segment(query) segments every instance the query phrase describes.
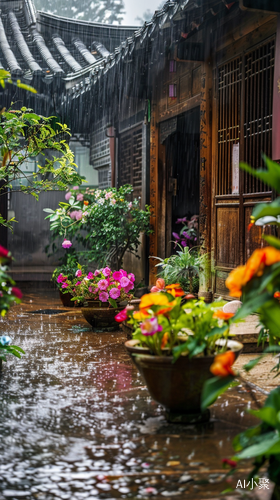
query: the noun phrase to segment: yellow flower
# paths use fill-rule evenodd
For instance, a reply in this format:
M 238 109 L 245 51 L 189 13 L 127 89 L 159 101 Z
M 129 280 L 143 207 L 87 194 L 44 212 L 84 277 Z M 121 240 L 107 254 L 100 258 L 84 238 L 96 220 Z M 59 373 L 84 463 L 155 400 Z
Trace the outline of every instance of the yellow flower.
M 165 306 L 160 310 L 155 313 L 156 315 L 165 313 L 172 309 L 176 304 L 176 301 L 173 301 L 169 302 L 168 298 L 165 293 L 161 293 L 155 292 L 156 293 L 151 293 L 143 295 L 140 302 L 139 309 L 142 311 L 146 311 L 152 307 L 153 306 Z

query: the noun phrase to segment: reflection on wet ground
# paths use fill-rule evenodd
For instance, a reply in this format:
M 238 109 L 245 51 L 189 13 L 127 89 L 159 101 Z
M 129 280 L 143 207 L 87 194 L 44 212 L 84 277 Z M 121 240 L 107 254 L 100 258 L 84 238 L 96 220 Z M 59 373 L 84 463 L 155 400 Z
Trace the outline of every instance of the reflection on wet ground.
M 23 304 L 15 307 L 1 323 L 1 332 L 10 334 L 15 344 L 22 346 L 26 353 L 20 361 L 10 357 L 0 376 L 0 499 L 50 500 L 55 499 L 83 500 L 130 498 L 174 498 L 205 499 L 214 498 L 230 486 L 235 490 L 237 481 L 246 477 L 247 470 L 242 467 L 231 483 L 227 483 L 220 459 L 232 456 L 231 439 L 254 420 L 245 413 L 251 397 L 243 386 L 230 390 L 211 410 L 212 418 L 208 425 L 186 426 L 166 423 L 163 409 L 151 399 L 140 377 L 125 351 L 123 344 L 125 337 L 122 332 L 98 334 L 92 332 L 78 310 L 63 310 L 62 314 L 41 314 L 40 310 L 62 309 L 55 291 L 47 291 L 26 295 Z M 265 396 L 259 393 L 258 398 L 262 401 Z

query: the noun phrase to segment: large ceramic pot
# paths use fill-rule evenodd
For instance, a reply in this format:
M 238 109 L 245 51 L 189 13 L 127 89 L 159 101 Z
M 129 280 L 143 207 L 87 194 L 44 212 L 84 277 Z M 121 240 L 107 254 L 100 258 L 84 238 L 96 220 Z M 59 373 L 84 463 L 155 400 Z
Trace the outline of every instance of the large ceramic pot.
M 70 292 L 64 294 L 59 290 L 60 299 L 64 307 L 74 307 L 74 301 L 71 301 L 71 300 L 73 297 L 71 293 L 68 293 Z
M 149 351 L 137 345 L 135 340 L 125 342 L 126 347 L 145 382 L 152 398 L 157 402 L 164 406 L 168 411 L 168 420 L 188 423 L 198 421 L 203 421 L 209 419 L 209 411 L 202 414 L 200 408 L 202 388 L 204 384 L 212 375 L 210 371 L 210 367 L 214 360 L 214 356 L 195 357 L 190 359 L 186 356 L 181 356 L 174 364 L 171 356 L 157 356 L 148 354 Z M 236 355 L 240 353 L 243 347 L 241 343 L 234 341 L 228 341 L 228 345 L 229 349 L 235 351 Z
M 121 311 L 125 307 L 112 308 L 114 307 L 109 307 L 109 303 L 102 303 L 100 305 L 99 301 L 89 301 L 87 307 L 81 307 L 82 314 L 86 320 L 92 327 L 93 331 L 114 331 L 119 329 L 119 323 L 115 321 L 115 317 L 117 313 Z

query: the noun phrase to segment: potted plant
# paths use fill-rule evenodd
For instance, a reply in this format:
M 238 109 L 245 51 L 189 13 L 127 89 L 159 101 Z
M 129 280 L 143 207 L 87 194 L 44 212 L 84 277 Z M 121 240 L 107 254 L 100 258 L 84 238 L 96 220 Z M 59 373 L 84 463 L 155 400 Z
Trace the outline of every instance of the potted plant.
M 62 303 L 63 303 L 64 307 L 73 307 L 75 303 L 71 300 L 73 296 L 70 290 L 69 283 L 67 282 L 72 282 L 75 278 L 75 274 L 77 270 L 78 266 L 77 260 L 75 255 L 68 253 L 66 256 L 66 263 L 59 266 L 54 270 L 51 279 L 55 286 L 59 291 L 60 298 Z
M 144 295 L 141 299 L 139 311 L 135 311 L 129 306 L 116 316 L 117 321 L 130 321 L 134 326 L 133 340 L 125 343 L 126 347 L 147 385 L 149 391 L 154 400 L 162 404 L 168 411 L 168 419 L 172 421 L 190 422 L 195 421 L 202 421 L 209 418 L 209 411 L 202 413 L 200 409 L 200 399 L 203 386 L 205 381 L 212 376 L 209 370 L 217 353 L 225 352 L 229 349 L 238 353 L 242 348 L 242 344 L 229 340 L 229 328 L 233 314 L 226 314 L 219 310 L 223 303 L 205 304 L 203 300 L 195 300 L 191 299 L 182 305 L 181 299 L 185 294 L 178 284 L 168 286 L 168 290 Z
M 62 237 L 66 238 L 70 245 L 77 243 L 82 244 L 84 250 L 77 251 L 79 263 L 83 258 L 88 262 L 92 262 L 101 267 L 108 265 L 118 270 L 122 267 L 124 254 L 128 252 L 139 258 L 137 251 L 140 244 L 140 233 L 150 234 L 150 210 L 148 204 L 143 211 L 139 205 L 139 199 L 132 199 L 133 187 L 128 184 L 119 188 L 110 188 L 102 190 L 95 189 L 80 191 L 77 185 L 66 193 L 66 202 L 61 202 L 57 210 L 43 209 L 50 214 L 46 218 L 50 219 L 50 228 L 53 234 L 53 239 L 58 241 Z
M 21 303 L 22 293 L 18 288 L 14 286 L 15 282 L 8 273 L 8 266 L 12 259 L 11 254 L 8 250 L 1 246 L 0 247 L 0 313 L 2 317 L 6 315 L 10 308 L 14 303 Z M 19 358 L 24 351 L 19 347 L 15 345 L 11 345 L 12 339 L 8 336 L 4 335 L 0 337 L 0 369 L 2 366 L 2 361 L 6 361 L 6 354 L 11 354 Z
M 135 277 L 133 273 L 129 274 L 122 269 L 113 272 L 109 267 L 98 269 L 93 272 L 85 273 L 80 265 L 76 270 L 74 279 L 71 281 L 68 279 L 64 281 L 64 286 L 69 289 L 73 297 L 72 301 L 83 304 L 81 311 L 85 318 L 91 325 L 94 330 L 116 330 L 119 326 L 115 318 L 116 314 L 121 308 L 121 303 L 126 303 L 134 298 L 132 292 L 134 285 Z

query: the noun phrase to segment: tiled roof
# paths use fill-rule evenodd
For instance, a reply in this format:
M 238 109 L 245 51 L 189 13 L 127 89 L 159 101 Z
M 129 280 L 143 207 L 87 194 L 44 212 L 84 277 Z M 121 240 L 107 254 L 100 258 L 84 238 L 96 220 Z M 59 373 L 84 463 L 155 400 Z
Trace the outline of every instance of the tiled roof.
M 0 0 L 0 66 L 10 71 L 13 75 L 30 81 L 34 75 L 40 75 L 49 79 L 54 76 L 63 78 L 76 73 L 94 64 L 102 59 L 115 49 L 119 44 L 134 32 L 135 28 L 72 20 L 36 11 L 32 0 Z

